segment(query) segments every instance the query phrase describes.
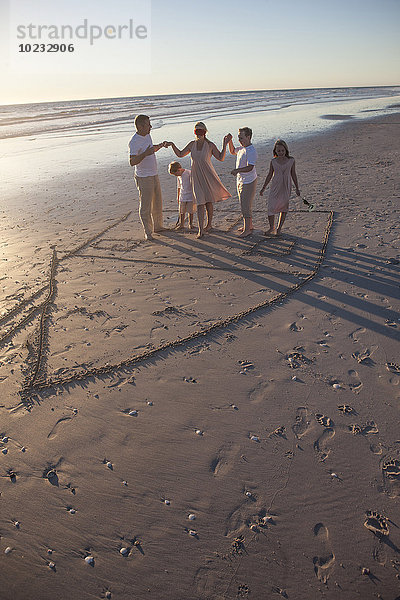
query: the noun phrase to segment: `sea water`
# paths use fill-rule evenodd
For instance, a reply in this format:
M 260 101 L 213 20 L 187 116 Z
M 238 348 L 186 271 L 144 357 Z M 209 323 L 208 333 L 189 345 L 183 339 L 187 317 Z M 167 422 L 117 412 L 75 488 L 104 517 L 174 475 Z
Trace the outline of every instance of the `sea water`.
M 326 131 L 345 119 L 362 119 L 398 111 L 400 104 L 400 86 L 387 87 L 339 88 L 299 90 L 279 90 L 189 94 L 73 101 L 0 106 L 0 193 L 4 202 L 9 194 L 14 195 L 19 185 L 33 186 L 37 183 L 56 178 L 67 171 L 75 172 L 91 169 L 108 169 L 112 166 L 124 165 L 128 167 L 128 142 L 134 131 L 134 115 L 141 113 L 150 115 L 153 127 L 152 134 L 154 143 L 173 140 L 181 149 L 193 138 L 193 124 L 200 119 L 208 126 L 208 137 L 220 147 L 224 134 L 231 132 L 236 140 L 238 127 L 248 126 L 253 129 L 253 142 L 255 147 L 272 146 L 274 139 L 283 138 L 291 145 L 297 138 Z M 157 156 L 160 167 L 165 171 L 165 165 L 176 156 L 169 149 L 160 151 Z

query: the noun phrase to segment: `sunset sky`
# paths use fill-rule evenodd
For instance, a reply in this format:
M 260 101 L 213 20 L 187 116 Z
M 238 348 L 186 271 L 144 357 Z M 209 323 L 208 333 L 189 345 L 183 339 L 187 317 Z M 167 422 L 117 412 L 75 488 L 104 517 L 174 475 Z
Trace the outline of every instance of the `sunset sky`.
M 56 4 L 59 18 L 63 16 L 62 8 L 74 11 L 75 25 L 86 18 L 91 23 L 125 23 L 130 15 L 134 21 L 145 5 L 152 11 L 148 21 L 149 38 L 144 43 L 125 40 L 108 40 L 102 43 L 108 56 L 100 54 L 100 45 L 78 41 L 74 56 L 53 56 L 54 61 L 63 59 L 63 64 L 54 62 L 54 71 L 39 72 L 52 57 L 38 54 L 27 56 L 25 68 L 13 63 L 10 57 L 14 52 L 17 60 L 26 59 L 16 55 L 19 40 L 10 23 L 10 14 L 24 14 L 26 0 L 0 0 L 2 52 L 0 62 L 2 81 L 0 88 L 0 104 L 108 97 L 233 90 L 395 85 L 400 83 L 400 46 L 398 33 L 400 24 L 400 0 L 254 0 L 250 3 L 240 0 L 204 0 L 201 5 L 190 0 L 184 3 L 177 0 L 145 0 L 139 3 L 126 0 L 102 1 L 59 0 Z M 45 21 L 50 0 L 28 2 L 38 22 L 51 24 L 54 20 Z M 147 63 L 140 74 L 140 61 Z

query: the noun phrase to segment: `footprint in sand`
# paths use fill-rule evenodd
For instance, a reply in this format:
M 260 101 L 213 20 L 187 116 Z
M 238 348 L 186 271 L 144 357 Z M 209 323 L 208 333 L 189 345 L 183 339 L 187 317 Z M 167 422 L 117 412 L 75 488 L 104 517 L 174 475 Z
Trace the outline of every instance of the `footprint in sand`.
M 299 407 L 296 412 L 295 421 L 292 426 L 292 430 L 297 439 L 299 439 L 304 436 L 310 427 L 310 413 L 306 407 Z
M 247 523 L 248 519 L 244 515 L 249 508 L 246 505 L 246 500 L 238 506 L 229 514 L 227 519 L 226 526 L 224 534 L 225 536 L 234 537 L 242 533 L 244 533 L 247 527 Z M 246 498 L 247 501 L 247 495 Z
M 372 360 L 371 356 L 374 351 L 378 347 L 373 347 L 372 349 L 366 348 L 363 350 L 359 352 L 360 351 L 353 352 L 352 357 L 360 364 L 361 364 L 369 366 L 372 366 L 376 363 Z
M 382 462 L 382 472 L 384 483 L 384 489 L 392 499 L 400 496 L 400 460 L 397 458 L 385 457 Z
M 355 329 L 351 334 L 349 334 L 350 339 L 354 342 L 359 342 L 359 336 L 366 332 L 366 329 L 362 327 Z
M 247 598 L 248 596 L 251 592 L 250 587 L 245 584 L 240 584 L 237 589 L 237 598 Z
M 243 492 L 244 499 L 228 516 L 226 522 L 226 526 L 224 535 L 229 537 L 235 538 L 240 535 L 245 533 L 249 528 L 253 530 L 259 527 L 265 527 L 269 524 L 276 524 L 276 515 L 271 515 L 265 508 L 261 508 L 255 516 L 254 511 L 260 504 L 256 491 L 251 491 L 251 492 L 244 487 Z
M 356 415 L 358 414 L 356 410 L 352 407 L 349 405 L 344 404 L 342 405 L 338 405 L 338 410 L 344 414 Z
M 370 445 L 370 449 L 373 454 L 378 455 L 382 454 L 383 453 L 383 449 L 381 443 L 379 442 L 377 443 L 371 443 Z
M 400 366 L 395 363 L 391 362 L 386 362 L 386 366 L 387 370 L 393 374 L 398 375 L 400 375 Z
M 53 427 L 47 436 L 47 437 L 50 441 L 52 439 L 57 435 L 61 425 L 65 424 L 65 422 L 69 421 L 74 417 L 70 416 L 66 416 L 59 419 Z
M 314 536 L 319 546 L 317 555 L 313 557 L 314 571 L 317 577 L 322 583 L 326 584 L 330 576 L 335 564 L 335 556 L 330 548 L 329 537 L 329 533 L 327 527 L 322 523 L 317 523 L 314 527 Z
M 262 403 L 268 396 L 268 390 L 273 384 L 261 382 L 249 392 L 249 399 L 251 403 L 258 404 Z
M 272 526 L 277 526 L 277 514 L 272 514 L 265 509 L 260 509 L 257 514 L 251 516 L 246 522 L 247 526 L 253 531 L 258 531 L 262 530 L 267 529 Z
M 234 461 L 239 451 L 239 447 L 237 446 L 226 445 L 221 447 L 218 451 L 216 455 L 212 460 L 210 464 L 210 470 L 214 476 L 222 476 L 228 472 L 231 471 L 234 466 Z
M 319 461 L 324 462 L 328 457 L 331 451 L 331 450 L 328 446 L 329 441 L 335 436 L 335 430 L 331 427 L 326 427 L 322 433 L 314 443 L 314 450 L 316 451 Z
M 315 417 L 318 423 L 327 428 L 332 428 L 334 425 L 334 423 L 331 418 L 322 414 L 317 413 L 316 415 L 315 413 Z
M 389 527 L 387 518 L 376 511 L 367 510 L 365 518 L 364 526 L 378 536 L 385 536 L 389 535 Z
M 294 322 L 290 324 L 289 328 L 291 331 L 298 332 L 303 330 L 304 328 L 303 326 L 299 325 L 295 322 Z
M 360 392 L 363 385 L 359 378 L 358 373 L 358 372 L 354 370 L 350 370 L 349 369 L 348 374 L 350 378 L 349 387 L 350 390 L 355 393 L 359 393 Z
M 354 435 L 362 435 L 364 436 L 370 434 L 375 434 L 379 433 L 379 431 L 378 427 L 374 421 L 368 421 L 366 424 L 362 425 L 356 424 L 352 424 L 348 425 L 348 431 Z

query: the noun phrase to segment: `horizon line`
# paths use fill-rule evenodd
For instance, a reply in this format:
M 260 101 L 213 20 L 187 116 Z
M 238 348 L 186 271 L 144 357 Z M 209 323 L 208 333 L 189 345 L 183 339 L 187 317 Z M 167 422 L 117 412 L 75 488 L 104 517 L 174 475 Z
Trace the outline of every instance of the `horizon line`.
M 157 94 L 125 96 L 106 96 L 57 100 L 32 102 L 16 102 L 4 104 L 0 103 L 0 107 L 20 106 L 36 104 L 51 104 L 67 102 L 76 102 L 100 100 L 115 100 L 119 99 L 123 100 L 132 99 L 164 97 L 173 96 L 192 95 L 197 96 L 211 94 L 247 93 L 260 92 L 285 91 L 305 91 L 312 90 L 353 89 L 389 88 L 400 87 L 400 84 L 380 85 L 350 86 L 309 87 L 299 88 L 263 88 L 247 90 L 229 90 L 219 91 L 211 90 L 203 92 L 180 92 L 165 94 Z

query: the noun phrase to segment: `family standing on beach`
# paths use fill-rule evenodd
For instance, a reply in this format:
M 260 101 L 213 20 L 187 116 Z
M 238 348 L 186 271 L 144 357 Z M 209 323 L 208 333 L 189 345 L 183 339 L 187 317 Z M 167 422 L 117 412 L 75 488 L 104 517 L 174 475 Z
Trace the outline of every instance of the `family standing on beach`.
M 256 192 L 257 176 L 256 169 L 257 153 L 251 142 L 252 130 L 247 127 L 240 128 L 238 136 L 240 147 L 235 147 L 230 133 L 224 136 L 221 152 L 207 137 L 207 128 L 203 122 L 197 122 L 194 128 L 195 139 L 191 141 L 180 151 L 173 142 L 167 141 L 154 145 L 150 134 L 151 128 L 150 118 L 146 115 L 138 115 L 135 119 L 136 132 L 129 143 L 130 157 L 130 165 L 135 167 L 135 180 L 139 195 L 139 215 L 143 226 L 145 239 L 153 240 L 153 233 L 164 231 L 162 209 L 162 197 L 155 153 L 161 149 L 171 147 L 179 159 L 191 154 L 191 169 L 185 169 L 176 160 L 169 165 L 169 172 L 177 177 L 177 192 L 179 204 L 179 217 L 175 230 L 183 230 L 187 211 L 189 215 L 189 228 L 193 229 L 193 212 L 197 207 L 198 229 L 197 238 L 202 238 L 204 234 L 211 231 L 214 208 L 214 203 L 229 199 L 231 195 L 221 182 L 211 162 L 212 155 L 219 161 L 224 161 L 227 147 L 232 155 L 236 155 L 236 168 L 230 172 L 237 178 L 237 188 L 243 219 L 243 226 L 240 236 L 245 238 L 253 233 L 252 208 Z M 296 194 L 300 195 L 295 166 L 295 159 L 291 157 L 286 143 L 282 140 L 276 140 L 268 174 L 260 192 L 261 197 L 270 181 L 271 183 L 268 205 L 269 230 L 264 235 L 279 236 L 288 211 L 292 180 L 295 186 Z M 278 221 L 275 225 L 275 215 L 278 215 Z

